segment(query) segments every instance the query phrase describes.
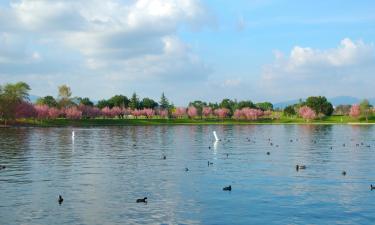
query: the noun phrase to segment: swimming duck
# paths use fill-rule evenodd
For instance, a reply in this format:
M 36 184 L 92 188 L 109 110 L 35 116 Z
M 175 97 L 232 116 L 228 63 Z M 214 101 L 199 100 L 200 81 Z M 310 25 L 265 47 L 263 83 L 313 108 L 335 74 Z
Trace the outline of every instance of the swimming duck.
M 60 203 L 61 205 L 64 200 L 61 195 L 59 195 L 58 201 L 59 205 Z
M 223 191 L 231 191 L 232 190 L 231 185 L 228 186 L 223 188 Z
M 190 170 L 187 168 L 185 168 L 185 171 L 188 172 Z
M 298 171 L 300 169 L 306 169 L 306 166 L 304 165 L 296 165 L 296 170 Z
M 371 191 L 374 190 L 375 190 L 375 186 L 371 184 L 370 187 Z
M 166 160 L 166 156 L 165 155 L 161 158 L 164 160 Z
M 213 162 L 208 161 L 208 166 L 213 165 Z
M 346 175 L 346 171 L 343 171 L 342 174 L 344 177 Z
M 142 198 L 144 199 L 138 199 L 137 198 L 136 203 L 147 203 L 147 197 Z
M 207 147 L 210 149 L 211 149 L 211 146 Z
M 7 167 L 3 165 L 0 165 L 0 170 L 3 169 L 5 169 Z
M 268 155 L 270 155 L 270 152 L 265 153 Z

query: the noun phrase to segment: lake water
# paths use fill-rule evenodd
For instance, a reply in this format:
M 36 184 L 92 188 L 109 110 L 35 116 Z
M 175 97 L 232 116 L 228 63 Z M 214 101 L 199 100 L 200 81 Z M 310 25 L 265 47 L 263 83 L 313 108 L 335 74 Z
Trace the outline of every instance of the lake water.
M 26 224 L 226 224 L 375 224 L 375 191 L 370 191 L 370 184 L 375 184 L 375 126 L 258 125 L 240 126 L 143 126 L 88 128 L 24 128 L 0 129 L 0 164 L 7 167 L 0 171 L 0 225 Z M 222 141 L 214 143 L 212 133 L 215 129 Z M 136 203 L 136 199 L 148 196 L 148 204 Z M 306 165 L 307 169 L 296 171 L 296 164 Z M 60 193 L 65 201 L 59 206 L 57 200 Z M 223 186 L 232 185 L 232 191 L 222 191 Z M 74 129 L 75 133 L 74 142 L 71 135 Z M 209 160 L 213 165 L 207 166 Z M 341 175 L 346 170 L 346 176 Z

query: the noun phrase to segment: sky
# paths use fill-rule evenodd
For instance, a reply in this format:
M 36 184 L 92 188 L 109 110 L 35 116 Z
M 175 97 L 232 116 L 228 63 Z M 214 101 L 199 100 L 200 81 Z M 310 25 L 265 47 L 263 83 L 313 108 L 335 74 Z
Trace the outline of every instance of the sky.
M 314 95 L 334 96 L 374 97 L 375 69 L 375 1 L 369 0 L 350 1 L 346 0 L 315 1 L 299 0 L 139 0 L 17 0 L 12 1 L 0 0 L 0 84 L 21 81 L 27 82 L 32 87 L 31 94 L 39 96 L 51 95 L 56 96 L 58 85 L 66 84 L 71 87 L 74 96 L 89 97 L 94 100 L 108 98 L 116 94 L 130 95 L 135 91 L 140 98 L 149 97 L 159 100 L 162 92 L 176 105 L 184 105 L 193 100 L 217 102 L 224 98 L 243 100 L 275 102 L 303 98 Z

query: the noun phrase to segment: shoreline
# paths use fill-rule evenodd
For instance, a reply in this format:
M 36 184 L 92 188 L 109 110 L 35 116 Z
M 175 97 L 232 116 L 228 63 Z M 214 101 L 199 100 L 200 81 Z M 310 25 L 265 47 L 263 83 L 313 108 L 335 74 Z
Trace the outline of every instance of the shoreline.
M 85 119 L 79 120 L 57 119 L 52 120 L 20 120 L 10 123 L 5 126 L 1 123 L 0 128 L 23 127 L 89 127 L 112 126 L 158 126 L 189 125 L 187 126 L 196 125 L 352 125 L 364 125 L 366 126 L 375 125 L 375 121 L 371 121 L 367 122 L 363 121 L 342 121 L 320 120 L 307 122 L 299 119 L 279 120 L 270 120 L 272 119 L 253 121 L 240 121 L 228 119 L 224 120 L 210 119 L 197 120 L 191 119 Z

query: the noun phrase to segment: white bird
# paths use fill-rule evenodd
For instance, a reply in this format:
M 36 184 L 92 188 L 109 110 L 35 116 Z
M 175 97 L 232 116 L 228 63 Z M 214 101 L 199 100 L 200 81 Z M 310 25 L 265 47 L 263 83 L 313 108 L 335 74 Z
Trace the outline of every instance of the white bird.
M 75 132 L 73 130 L 72 132 L 72 137 L 73 141 L 75 137 Z
M 213 131 L 213 136 L 214 134 L 215 140 L 216 142 L 220 140 L 217 135 L 216 132 L 217 131 Z

